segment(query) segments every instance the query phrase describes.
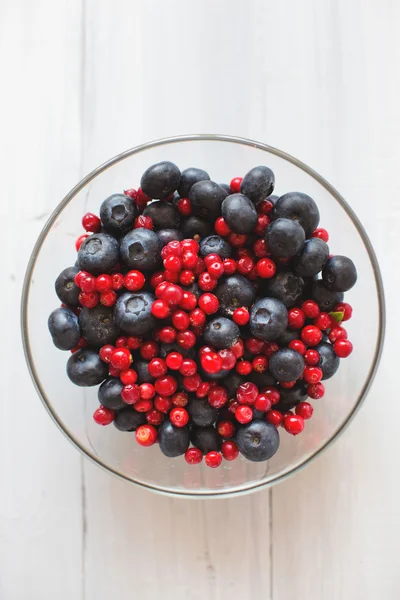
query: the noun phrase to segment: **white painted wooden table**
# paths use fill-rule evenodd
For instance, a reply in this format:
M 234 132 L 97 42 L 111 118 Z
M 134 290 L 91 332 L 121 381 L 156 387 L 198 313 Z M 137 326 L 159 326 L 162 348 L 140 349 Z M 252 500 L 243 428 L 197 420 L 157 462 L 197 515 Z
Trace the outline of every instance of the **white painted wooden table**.
M 398 39 L 400 4 L 397 0 L 201 0 L 114 0 L 0 0 L 0 166 L 2 230 L 2 314 L 0 454 L 0 600 L 210 599 L 257 598 L 272 600 L 370 600 L 399 598 L 400 475 L 399 470 L 400 401 L 397 397 L 400 272 L 398 266 L 400 127 L 400 45 Z M 389 328 L 381 369 L 362 411 L 337 444 L 307 468 L 279 487 L 242 498 L 218 501 L 190 501 L 160 497 L 111 477 L 83 459 L 54 426 L 42 407 L 25 368 L 19 336 L 19 303 L 22 279 L 30 250 L 45 220 L 64 194 L 89 170 L 120 151 L 146 140 L 186 132 L 223 132 L 262 140 L 301 158 L 333 182 L 354 207 L 370 235 L 380 260 L 386 287 Z

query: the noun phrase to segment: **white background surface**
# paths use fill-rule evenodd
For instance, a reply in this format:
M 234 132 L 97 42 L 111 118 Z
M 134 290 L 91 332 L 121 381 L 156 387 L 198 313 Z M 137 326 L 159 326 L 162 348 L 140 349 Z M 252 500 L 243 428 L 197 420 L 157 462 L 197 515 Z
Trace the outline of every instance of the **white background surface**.
M 259 597 L 268 600 L 354 600 L 397 599 L 399 595 L 400 486 L 399 482 L 398 315 L 399 272 L 398 263 L 400 128 L 400 46 L 398 39 L 400 4 L 397 0 L 210 0 L 191 2 L 187 0 L 0 0 L 0 198 L 2 215 L 1 374 L 0 463 L 0 600 L 98 600 L 119 599 L 212 600 Z M 358 213 L 376 249 L 385 282 L 389 325 L 385 350 L 378 376 L 360 414 L 338 443 L 303 471 L 272 490 L 242 498 L 218 501 L 190 501 L 164 498 L 119 481 L 85 461 L 56 428 L 43 409 L 28 376 L 21 349 L 18 317 L 22 279 L 30 250 L 49 213 L 72 186 L 93 167 L 122 150 L 149 139 L 189 132 L 219 132 L 254 138 L 283 149 L 313 166 L 339 189 Z

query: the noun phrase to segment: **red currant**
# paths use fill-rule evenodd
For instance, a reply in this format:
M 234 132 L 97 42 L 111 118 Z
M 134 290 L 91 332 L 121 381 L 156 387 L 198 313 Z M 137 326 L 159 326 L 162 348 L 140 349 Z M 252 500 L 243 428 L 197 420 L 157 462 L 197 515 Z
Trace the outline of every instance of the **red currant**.
M 299 329 L 303 327 L 305 322 L 305 316 L 302 310 L 301 310 L 297 308 L 291 308 L 288 312 L 288 326 L 293 329 Z
M 195 375 L 184 377 L 183 380 L 182 384 L 184 388 L 184 389 L 190 392 L 196 392 L 200 386 L 202 382 L 200 377 L 198 373 L 194 374 Z
M 225 388 L 221 386 L 215 386 L 210 389 L 208 396 L 208 401 L 210 405 L 214 408 L 219 409 L 226 404 L 228 400 L 228 396 L 227 392 Z
M 307 318 L 317 318 L 320 313 L 320 309 L 318 305 L 315 301 L 311 300 L 307 300 L 302 304 L 301 308 L 303 312 Z
M 289 348 L 298 352 L 303 355 L 304 355 L 306 351 L 306 347 L 304 343 L 300 340 L 296 339 L 295 340 L 291 340 L 288 345 Z
M 108 344 L 106 345 L 105 345 L 100 348 L 99 355 L 102 361 L 108 363 L 112 362 L 111 361 L 111 356 L 115 349 L 115 347 L 109 344 Z
M 276 265 L 274 261 L 268 258 L 261 258 L 257 263 L 256 267 L 257 275 L 263 278 L 271 278 L 275 275 L 276 271 Z
M 295 411 L 296 415 L 297 415 L 301 416 L 304 420 L 307 420 L 311 418 L 313 413 L 313 408 L 311 404 L 307 402 L 301 402 L 296 406 Z
M 179 331 L 183 331 L 187 330 L 190 324 L 190 320 L 188 314 L 182 310 L 176 310 L 172 315 L 172 323 L 175 328 Z
M 281 412 L 277 410 L 270 410 L 266 415 L 266 420 L 270 423 L 277 427 L 281 425 L 283 421 L 283 416 Z
M 134 404 L 138 402 L 140 398 L 140 395 L 139 386 L 134 384 L 127 384 L 122 388 L 121 393 L 122 400 L 127 404 Z
M 264 343 L 263 341 L 258 339 L 259 338 L 250 338 L 245 341 L 245 347 L 250 353 L 255 354 L 259 354 L 264 348 Z
M 172 405 L 172 401 L 170 397 L 166 397 L 158 395 L 157 395 L 154 400 L 154 408 L 163 413 L 168 413 Z
M 215 468 L 219 467 L 222 461 L 222 456 L 219 452 L 215 451 L 209 451 L 205 456 L 205 462 L 208 467 Z
M 331 328 L 331 318 L 329 314 L 325 312 L 321 312 L 314 320 L 314 325 L 318 328 L 322 330 L 326 330 Z
M 232 193 L 240 193 L 240 189 L 243 178 L 241 177 L 235 177 L 237 178 L 233 178 L 230 183 L 230 189 Z
M 316 326 L 312 325 L 308 325 L 303 328 L 301 332 L 301 338 L 304 343 L 308 346 L 316 346 L 321 342 L 322 338 L 322 333 L 320 329 Z
M 153 408 L 154 409 L 150 409 L 146 414 L 146 417 L 147 423 L 156 426 L 161 424 L 164 419 L 164 417 L 163 413 Z
M 308 385 L 307 389 L 307 393 L 310 398 L 315 399 L 319 399 L 323 397 L 325 392 L 325 388 L 323 384 L 320 382 L 319 383 Z
M 188 396 L 185 392 L 181 391 L 174 394 L 171 399 L 172 399 L 172 405 L 178 407 L 183 407 L 187 405 L 188 403 Z
M 181 374 L 182 375 L 188 377 L 192 376 L 193 375 L 197 372 L 197 364 L 194 360 L 187 358 L 188 359 L 184 359 L 179 370 Z
M 78 237 L 75 243 L 75 248 L 78 252 L 82 244 L 89 236 L 89 234 L 85 233 L 87 234 L 82 234 L 82 235 Z
M 122 370 L 120 373 L 120 378 L 121 382 L 125 385 L 128 385 L 136 383 L 137 379 L 137 374 L 135 370 L 128 368 L 129 369 Z
M 151 400 L 143 399 L 138 401 L 138 402 L 134 404 L 134 410 L 140 413 L 145 413 L 152 409 L 153 408 L 153 404 Z
M 254 383 L 250 382 L 246 382 L 238 386 L 236 393 L 237 400 L 242 404 L 247 404 L 251 405 L 254 404 L 259 392 L 257 387 Z
M 287 432 L 293 435 L 297 435 L 303 431 L 304 427 L 304 419 L 298 415 L 294 415 L 290 413 L 284 417 L 283 422 L 284 427 Z
M 240 307 L 236 309 L 235 309 L 232 316 L 233 321 L 239 325 L 242 326 L 246 325 L 249 322 L 250 316 L 248 309 L 245 307 Z
M 274 205 L 273 204 L 270 200 L 266 199 L 265 199 L 258 203 L 257 208 L 258 212 L 262 214 L 269 214 L 272 210 Z
M 208 292 L 213 290 L 217 285 L 217 279 L 213 278 L 210 274 L 209 272 L 204 272 L 199 275 L 198 280 L 198 285 L 201 290 Z
M 97 424 L 105 426 L 113 422 L 115 414 L 113 410 L 108 409 L 102 406 L 100 406 L 93 414 L 93 418 L 94 420 Z
M 207 373 L 218 373 L 222 368 L 222 359 L 218 354 L 214 352 L 204 353 L 201 357 L 200 361 L 203 368 Z
M 248 237 L 247 235 L 243 234 L 232 233 L 228 235 L 228 240 L 232 247 L 241 247 L 245 245 L 247 241 Z
M 219 306 L 219 300 L 214 294 L 206 293 L 201 295 L 198 302 L 199 307 L 208 315 L 214 314 L 218 310 Z
M 254 408 L 257 410 L 261 412 L 267 412 L 271 409 L 272 405 L 271 400 L 268 396 L 268 395 L 263 393 L 258 395 L 254 404 Z
M 352 344 L 349 340 L 345 339 L 340 339 L 334 343 L 333 348 L 336 355 L 341 358 L 345 358 L 348 357 L 351 353 L 353 349 L 353 345 Z
M 321 228 L 318 228 L 314 230 L 314 231 L 311 235 L 311 237 L 319 238 L 320 239 L 327 243 L 329 240 L 329 235 L 327 231 L 325 229 Z
M 180 428 L 185 426 L 188 422 L 189 421 L 189 417 L 188 413 L 185 408 L 179 407 L 177 407 L 172 409 L 169 415 L 170 420 L 172 424 L 176 427 Z
M 95 281 L 95 290 L 98 292 L 106 292 L 112 290 L 113 286 L 112 276 L 106 274 L 102 274 L 97 277 Z
M 322 370 L 318 367 L 314 366 L 307 366 L 304 368 L 303 375 L 303 379 L 306 383 L 310 384 L 314 384 L 319 382 L 322 378 L 323 374 Z
M 250 406 L 240 405 L 235 411 L 235 417 L 238 422 L 242 424 L 246 424 L 252 421 L 253 417 L 253 412 L 251 407 Z
M 215 222 L 215 223 L 214 227 L 217 234 L 223 237 L 224 237 L 228 236 L 231 232 L 231 231 L 223 217 L 219 217 Z
M 172 396 L 176 392 L 177 388 L 177 382 L 175 378 L 169 375 L 157 378 L 154 385 L 157 393 L 161 396 Z
M 95 279 L 92 275 L 88 274 L 80 278 L 80 287 L 83 293 L 84 292 L 91 292 L 95 291 L 96 285 L 96 281 Z
M 234 259 L 230 258 L 226 258 L 228 259 L 224 259 L 223 263 L 224 267 L 224 274 L 227 275 L 231 275 L 235 273 L 237 269 L 236 263 Z
M 270 223 L 270 218 L 266 215 L 262 214 L 258 214 L 257 224 L 254 230 L 255 234 L 261 237 L 264 236 L 267 227 Z
M 149 361 L 157 356 L 158 350 L 158 345 L 155 341 L 149 340 L 144 342 L 143 343 L 140 348 L 140 353 L 142 357 L 142 358 Z
M 248 256 L 244 256 L 237 261 L 237 269 L 239 273 L 243 275 L 247 275 L 253 270 L 254 264 L 253 259 Z
M 259 355 L 254 358 L 252 362 L 252 366 L 253 370 L 260 373 L 264 373 L 268 368 L 268 360 L 266 356 L 262 355 Z
M 244 375 L 245 376 L 250 374 L 252 370 L 252 363 L 249 361 L 245 360 L 241 360 L 236 363 L 236 370 L 240 375 Z
M 135 432 L 135 436 L 138 443 L 143 446 L 151 446 L 156 442 L 157 438 L 157 429 L 152 425 L 148 424 L 146 425 L 142 425 L 137 428 Z
M 231 438 L 235 433 L 235 427 L 231 421 L 225 420 L 224 421 L 220 421 L 217 426 L 217 430 L 219 434 L 222 438 Z
M 122 288 L 124 284 L 124 276 L 120 273 L 115 273 L 111 275 L 112 283 L 112 289 L 115 291 L 122 289 Z
M 199 327 L 203 326 L 206 322 L 206 315 L 203 310 L 199 308 L 194 308 L 189 314 L 190 325 L 192 326 Z
M 127 339 L 126 343 L 128 348 L 135 350 L 139 348 L 142 344 L 143 343 L 143 339 L 141 337 L 137 336 L 129 336 Z
M 231 346 L 231 348 L 230 348 L 235 355 L 237 359 L 241 358 L 243 356 L 244 352 L 244 344 L 242 339 L 239 339 L 236 343 Z
M 100 303 L 104 306 L 109 307 L 113 306 L 116 302 L 117 300 L 117 296 L 115 292 L 111 290 L 110 291 L 104 292 L 100 294 Z
M 237 445 L 234 441 L 228 440 L 222 443 L 221 447 L 221 451 L 223 456 L 225 460 L 231 461 L 236 459 L 237 458 L 239 454 L 239 450 Z
M 186 331 L 181 331 L 177 334 L 176 341 L 179 345 L 180 346 L 185 349 L 189 349 L 195 346 L 197 340 L 196 336 L 193 332 L 189 330 L 184 330 Z
M 192 213 L 192 209 L 190 201 L 188 198 L 180 198 L 182 199 L 178 200 L 177 205 L 176 205 L 179 211 L 184 217 L 188 217 Z
M 172 343 L 175 341 L 176 337 L 176 330 L 172 327 L 170 326 L 166 326 L 159 330 L 159 340 L 164 343 Z
M 166 357 L 166 364 L 169 369 L 174 370 L 179 370 L 181 366 L 183 361 L 183 357 L 181 353 L 175 352 L 170 352 Z
M 153 221 L 150 216 L 141 215 L 135 219 L 134 224 L 134 229 L 140 228 L 144 228 L 150 230 L 152 230 L 154 226 Z
M 132 357 L 128 348 L 117 348 L 112 352 L 110 361 L 112 366 L 117 369 L 123 370 L 128 369 L 132 361 Z
M 130 291 L 138 291 L 143 288 L 145 282 L 145 278 L 143 274 L 139 271 L 135 270 L 130 270 L 126 275 L 124 279 L 124 287 Z
M 159 358 L 154 358 L 149 362 L 148 367 L 148 371 L 151 376 L 155 378 L 166 374 L 167 372 L 167 367 L 166 363 L 163 359 Z
M 189 448 L 185 453 L 185 459 L 188 464 L 198 464 L 202 462 L 203 454 L 201 450 L 193 447 L 194 448 Z
M 304 357 L 305 361 L 307 365 L 313 366 L 317 365 L 320 361 L 320 356 L 317 350 L 313 349 L 309 349 L 305 352 Z
M 269 253 L 268 250 L 266 242 L 264 239 L 259 239 L 254 243 L 253 248 L 253 250 L 256 257 L 261 259 L 267 257 Z
M 181 308 L 187 311 L 193 310 L 196 306 L 197 304 L 197 300 L 196 296 L 192 292 L 184 291 L 183 294 L 182 299 L 180 303 L 180 308 Z
M 193 271 L 185 269 L 185 270 L 181 271 L 179 278 L 179 281 L 181 285 L 186 286 L 190 286 L 195 280 L 195 276 L 193 272 Z
M 352 314 L 353 310 L 351 305 L 345 302 L 338 303 L 335 307 L 334 311 L 337 312 L 342 312 L 343 314 L 343 319 L 341 320 L 345 321 L 349 320 L 352 316 Z
M 152 315 L 158 319 L 163 319 L 167 318 L 170 314 L 171 312 L 170 308 L 164 300 L 160 299 L 154 301 L 151 308 Z
M 199 249 L 199 244 L 193 239 L 188 238 L 181 241 L 180 244 L 182 251 L 191 251 L 197 254 L 198 254 L 200 247 Z
M 347 339 L 348 335 L 346 330 L 342 327 L 335 327 L 334 329 L 333 327 L 329 333 L 329 340 L 333 343 L 334 343 L 338 340 L 340 340 Z
M 198 257 L 196 253 L 189 250 L 188 250 L 183 253 L 182 258 L 182 262 L 183 266 L 187 269 L 193 269 L 196 267 L 197 263 Z
M 209 382 L 201 382 L 199 386 L 196 391 L 196 396 L 199 398 L 204 398 L 209 395 L 208 394 L 211 387 Z
M 85 231 L 94 233 L 98 232 L 101 226 L 101 222 L 100 218 L 96 215 L 92 213 L 87 213 L 83 216 L 82 221 L 82 225 L 85 230 Z
M 262 393 L 266 395 L 270 400 L 272 405 L 274 405 L 278 403 L 280 399 L 280 394 L 279 390 L 275 387 L 268 387 L 264 388 Z

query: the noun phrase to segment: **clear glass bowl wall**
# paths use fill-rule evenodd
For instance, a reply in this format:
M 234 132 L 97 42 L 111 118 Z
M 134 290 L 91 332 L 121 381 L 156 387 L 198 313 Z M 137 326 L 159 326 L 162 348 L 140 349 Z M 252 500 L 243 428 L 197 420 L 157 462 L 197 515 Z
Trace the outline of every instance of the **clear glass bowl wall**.
M 282 479 L 309 461 L 331 442 L 348 422 L 362 400 L 371 382 L 378 363 L 383 337 L 384 306 L 380 274 L 372 248 L 359 222 L 336 191 L 313 171 L 286 154 L 262 144 L 237 138 L 211 136 L 187 136 L 154 142 L 125 152 L 97 169 L 76 186 L 58 207 L 45 227 L 35 247 L 27 273 L 22 305 L 23 337 L 29 367 L 39 394 L 50 413 L 67 437 L 86 455 L 108 470 L 128 480 L 161 492 L 191 496 L 213 496 L 235 494 L 271 484 Z M 131 187 L 138 187 L 141 175 L 148 166 L 162 160 L 172 160 L 183 170 L 191 165 L 206 169 L 214 181 L 228 183 L 232 177 L 242 175 L 256 165 L 265 164 L 272 168 L 276 177 L 275 193 L 279 195 L 291 191 L 302 191 L 313 197 L 318 204 L 321 216 L 320 225 L 327 228 L 330 236 L 329 245 L 332 253 L 348 255 L 356 264 L 359 276 L 358 284 L 344 297 L 354 306 L 353 319 L 346 325 L 354 347 L 353 355 L 341 362 L 340 369 L 334 377 L 326 382 L 326 393 L 323 399 L 313 401 L 314 414 L 301 435 L 294 437 L 281 430 L 281 448 L 272 459 L 265 463 L 252 463 L 242 458 L 213 470 L 204 466 L 188 466 L 183 458 L 167 459 L 156 445 L 150 448 L 139 447 L 133 433 L 121 433 L 112 426 L 102 427 L 93 423 L 92 414 L 97 406 L 97 388 L 77 388 L 66 377 L 65 367 L 69 354 L 54 348 L 47 327 L 48 314 L 60 303 L 54 291 L 54 281 L 62 269 L 75 263 L 75 239 L 82 233 L 81 218 L 88 211 L 98 214 L 100 204 L 107 196 Z

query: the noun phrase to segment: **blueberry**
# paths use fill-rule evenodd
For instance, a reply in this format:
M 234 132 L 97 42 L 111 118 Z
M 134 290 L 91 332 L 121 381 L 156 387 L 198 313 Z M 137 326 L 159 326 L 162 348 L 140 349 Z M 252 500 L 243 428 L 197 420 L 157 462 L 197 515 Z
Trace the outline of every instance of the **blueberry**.
M 119 329 L 114 322 L 113 313 L 113 309 L 98 304 L 95 308 L 83 308 L 80 313 L 79 318 L 79 324 L 81 328 L 83 337 L 87 340 L 88 344 L 95 347 L 100 347 L 106 344 L 114 344 L 115 341 L 119 334 Z
M 257 204 L 261 201 L 267 199 L 274 190 L 275 178 L 273 171 L 269 168 L 265 166 L 258 166 L 251 169 L 244 177 L 242 181 L 240 191 L 246 196 L 255 204 Z
M 205 171 L 201 169 L 197 168 L 188 168 L 182 171 L 181 176 L 180 183 L 178 188 L 178 192 L 181 197 L 188 197 L 190 190 L 194 184 L 201 181 L 210 180 L 209 174 Z
M 68 360 L 66 369 L 69 379 L 76 385 L 84 387 L 98 385 L 108 376 L 108 365 L 101 360 L 97 351 L 89 347 L 84 347 L 72 354 Z
M 153 222 L 154 230 L 169 229 L 179 229 L 181 220 L 180 214 L 177 208 L 172 203 L 161 201 L 156 201 L 147 205 L 143 212 L 143 215 L 150 217 Z
M 266 200 L 270 201 L 272 204 L 274 206 L 279 198 L 279 196 L 275 195 L 271 195 L 267 197 Z
M 74 277 L 80 271 L 79 267 L 68 267 L 61 272 L 57 278 L 55 282 L 55 290 L 58 297 L 62 302 L 70 306 L 77 306 L 79 302 L 79 297 L 80 289 L 76 285 L 74 281 Z
M 215 233 L 206 237 L 201 241 L 200 246 L 200 256 L 204 257 L 210 254 L 217 254 L 223 259 L 231 257 L 232 250 L 231 246 L 225 239 Z
M 315 347 L 321 358 L 318 366 L 322 369 L 323 373 L 322 379 L 325 380 L 329 379 L 335 374 L 338 369 L 340 364 L 340 360 L 335 353 L 331 344 L 326 342 L 322 342 Z
M 148 367 L 149 363 L 143 360 L 134 360 L 134 369 L 137 374 L 137 384 L 146 383 L 153 383 L 155 380 L 155 378 L 149 374 Z
M 192 422 L 194 425 L 202 427 L 209 426 L 213 425 L 216 421 L 218 416 L 218 410 L 210 405 L 206 397 L 202 399 L 198 398 L 194 395 L 190 395 L 188 403 L 186 407 Z
M 167 161 L 163 161 L 149 167 L 143 174 L 140 182 L 142 190 L 146 195 L 153 199 L 162 199 L 167 197 L 172 193 L 176 191 L 179 185 L 181 174 L 179 168 L 171 162 Z
M 291 192 L 282 196 L 277 200 L 271 213 L 272 219 L 285 218 L 297 221 L 303 228 L 305 231 L 307 237 L 317 228 L 320 219 L 318 207 L 312 198 L 306 194 L 297 192 Z
M 236 441 L 240 451 L 243 456 L 250 461 L 259 462 L 268 460 L 276 453 L 279 447 L 279 434 L 276 427 L 262 420 L 253 420 L 252 422 L 239 428 L 236 437 Z
M 128 432 L 134 431 L 141 425 L 146 424 L 146 418 L 144 413 L 137 412 L 131 407 L 127 407 L 118 411 L 115 415 L 114 422 L 114 426 L 120 431 Z
M 94 275 L 111 272 L 119 260 L 119 245 L 117 240 L 110 234 L 98 233 L 89 236 L 81 245 L 78 252 L 78 261 L 80 269 L 89 272 Z
M 304 286 L 304 280 L 299 276 L 288 270 L 282 270 L 275 275 L 275 276 L 264 283 L 264 288 L 267 295 L 280 300 L 282 302 L 289 308 L 295 306 L 297 302 L 303 294 Z
M 205 427 L 201 427 L 193 426 L 191 433 L 191 441 L 194 446 L 198 448 L 205 454 L 213 450 L 220 450 L 222 440 L 216 429 L 212 426 Z
M 118 299 L 114 309 L 114 319 L 117 326 L 125 333 L 129 335 L 135 335 L 140 336 L 151 332 L 155 327 L 157 322 L 151 311 L 152 304 L 155 299 L 153 295 L 147 292 L 140 292 L 136 293 L 124 293 Z
M 339 292 L 345 292 L 351 289 L 355 284 L 357 280 L 357 272 L 353 261 L 347 257 L 339 255 L 336 255 L 329 259 L 323 271 L 322 276 L 325 286 L 327 289 Z
M 121 394 L 124 385 L 119 378 L 109 377 L 100 386 L 98 390 L 98 397 L 100 404 L 106 408 L 113 410 L 119 410 L 127 406 L 122 399 Z
M 185 238 L 194 238 L 198 236 L 202 238 L 206 237 L 212 233 L 213 229 L 213 224 L 211 221 L 201 217 L 197 215 L 191 215 L 183 224 L 181 229 L 182 233 Z
M 60 350 L 71 350 L 77 345 L 81 336 L 78 320 L 77 316 L 68 308 L 56 308 L 50 315 L 48 319 L 48 328 L 52 337 L 53 344 Z
M 296 340 L 294 339 L 299 339 L 300 334 L 298 330 L 288 329 L 287 329 L 275 340 L 278 345 L 282 347 L 287 347 L 291 341 Z
M 293 267 L 294 272 L 302 277 L 311 277 L 316 275 L 322 270 L 328 259 L 329 255 L 329 247 L 324 241 L 318 238 L 312 238 L 306 241 L 300 253 L 294 258 Z
M 279 218 L 276 220 L 271 222 L 267 227 L 265 233 L 265 238 L 268 249 L 274 257 L 283 258 L 290 258 L 296 255 L 303 247 L 305 240 L 305 233 L 303 228 L 296 221 L 284 218 Z
M 165 420 L 160 427 L 158 434 L 158 438 L 160 449 L 167 457 L 176 457 L 185 453 L 189 446 L 190 440 L 190 432 L 188 427 L 186 426 L 179 428 L 173 426 L 169 420 Z
M 154 270 L 160 265 L 161 259 L 161 253 L 162 245 L 160 239 L 154 231 L 143 228 L 139 228 L 131 231 L 121 240 L 121 256 L 124 263 L 129 269 L 135 269 L 141 271 L 150 271 Z
M 193 185 L 189 193 L 189 198 L 193 212 L 193 213 L 208 219 L 215 219 L 220 216 L 222 203 L 227 195 L 226 191 L 213 181 L 200 181 Z
M 260 390 L 267 387 L 274 387 L 277 383 L 275 378 L 272 375 L 269 370 L 262 373 L 256 371 L 252 371 L 249 375 L 246 376 L 246 380 L 251 382 L 255 384 L 258 388 Z
M 253 203 L 251 200 L 242 194 L 231 194 L 223 201 L 221 209 L 224 220 L 232 231 L 239 234 L 248 234 L 253 230 L 257 223 L 257 212 Z
M 136 204 L 130 197 L 123 194 L 114 194 L 102 202 L 100 209 L 100 216 L 103 226 L 107 232 L 117 236 L 124 234 L 133 226 L 135 218 L 139 212 Z
M 343 300 L 343 293 L 338 292 L 327 289 L 322 280 L 317 280 L 319 281 L 314 282 L 312 289 L 312 298 L 318 305 L 322 311 L 329 312 L 333 310 L 336 304 L 337 304 Z
M 183 235 L 181 231 L 177 229 L 160 229 L 157 233 L 162 245 L 163 246 L 167 245 L 170 241 L 179 241 L 183 240 Z
M 250 319 L 249 323 L 252 334 L 259 339 L 266 341 L 273 341 L 287 328 L 288 320 L 288 315 L 287 310 L 282 302 L 274 298 L 266 298 L 259 299 L 250 310 Z
M 234 398 L 236 395 L 236 391 L 239 386 L 246 381 L 244 377 L 240 375 L 233 369 L 221 383 L 226 389 L 228 394 L 228 398 Z M 247 375 L 246 380 L 250 380 L 249 377 L 251 377 Z M 251 373 L 255 373 L 254 371 Z
M 238 325 L 230 319 L 223 317 L 216 317 L 207 323 L 204 332 L 204 339 L 207 344 L 215 348 L 220 349 L 229 348 L 237 342 L 240 336 L 240 331 Z
M 273 408 L 280 411 L 284 413 L 290 410 L 294 407 L 301 402 L 306 401 L 308 397 L 307 390 L 307 385 L 302 381 L 298 381 L 292 388 L 288 389 L 278 386 L 278 389 L 280 393 L 280 400 Z
M 249 280 L 240 275 L 234 275 L 221 278 L 214 293 L 220 301 L 220 311 L 223 316 L 231 317 L 235 309 L 239 307 L 249 307 L 255 302 L 256 292 L 254 286 Z
M 278 381 L 289 382 L 297 380 L 302 375 L 305 365 L 304 360 L 301 354 L 289 348 L 282 348 L 271 356 L 269 363 L 269 368 L 272 374 Z
M 233 194 L 232 193 L 231 189 L 229 185 L 225 183 L 219 183 L 220 187 L 227 192 L 227 195 Z

